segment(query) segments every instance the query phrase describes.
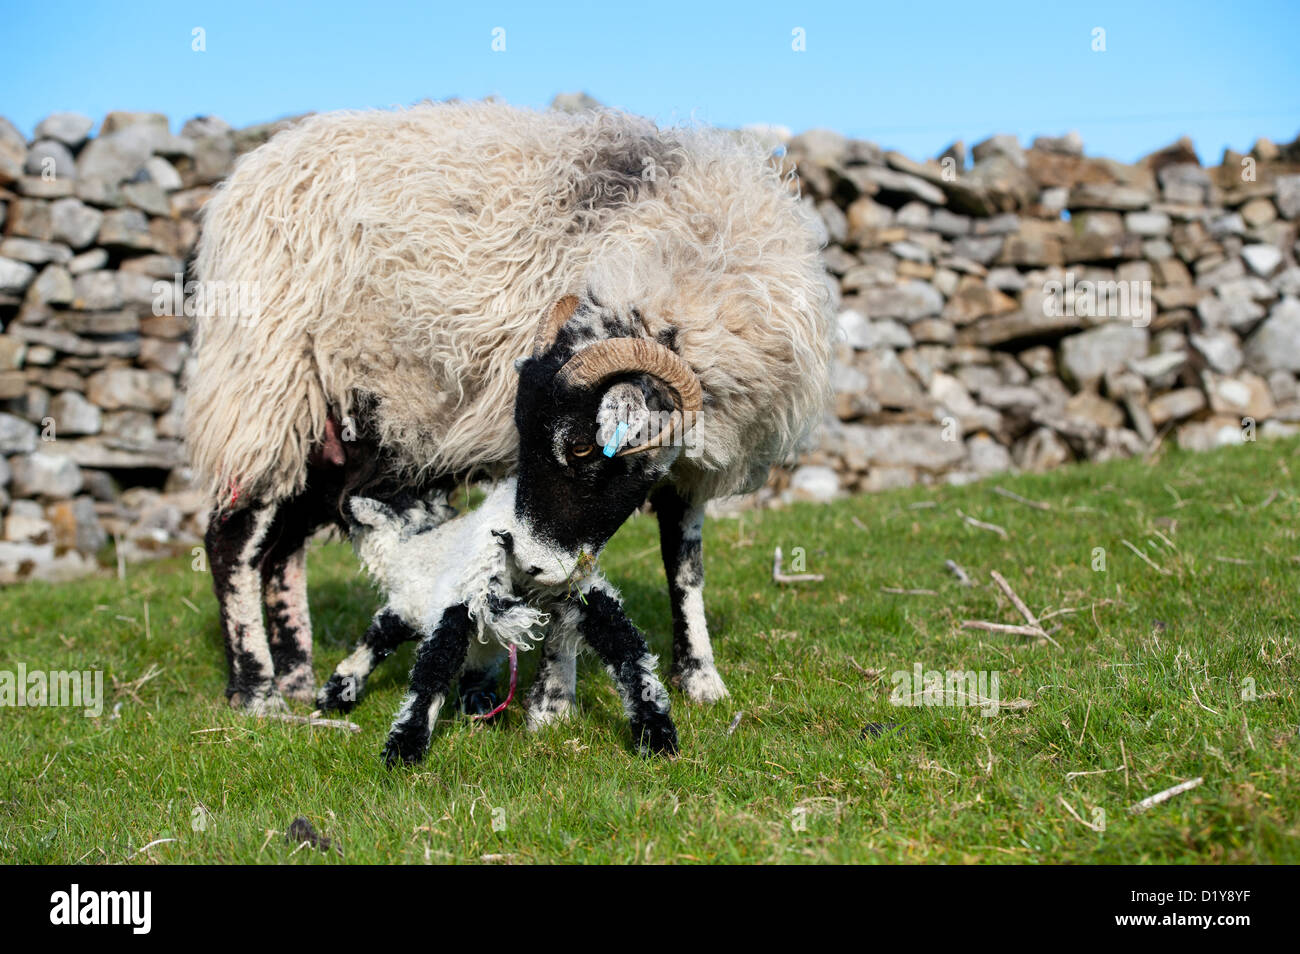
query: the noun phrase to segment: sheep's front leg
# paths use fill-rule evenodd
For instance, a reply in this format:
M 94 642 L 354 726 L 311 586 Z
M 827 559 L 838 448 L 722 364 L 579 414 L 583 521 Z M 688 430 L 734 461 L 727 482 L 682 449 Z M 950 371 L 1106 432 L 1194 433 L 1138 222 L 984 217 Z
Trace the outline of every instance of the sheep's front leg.
M 630 722 L 633 742 L 642 753 L 675 754 L 678 750 L 677 733 L 669 714 L 670 706 L 667 692 L 655 671 L 656 658 L 649 653 L 644 636 L 628 619 L 615 593 L 600 582 L 587 591 L 584 602 L 576 608 L 578 612 L 577 629 L 582 638 L 599 656 L 614 680 Z
M 728 695 L 728 691 L 716 668 L 705 616 L 703 594 L 704 581 L 702 547 L 703 505 L 693 505 L 684 500 L 672 486 L 665 486 L 652 494 L 652 504 L 659 523 L 661 551 L 668 581 L 673 620 L 673 656 L 670 680 L 695 702 L 713 703 Z
M 400 761 L 409 764 L 420 761 L 427 750 L 432 731 L 451 684 L 463 667 L 472 630 L 467 607 L 462 603 L 445 610 L 434 631 L 420 642 L 411 674 L 410 690 L 392 725 L 383 754 L 386 763 L 390 768 Z
M 382 608 L 374 617 L 355 649 L 337 665 L 326 684 L 317 695 L 316 704 L 322 710 L 350 711 L 356 704 L 369 676 L 378 665 L 398 648 L 402 643 L 418 639 L 420 634 L 388 608 Z

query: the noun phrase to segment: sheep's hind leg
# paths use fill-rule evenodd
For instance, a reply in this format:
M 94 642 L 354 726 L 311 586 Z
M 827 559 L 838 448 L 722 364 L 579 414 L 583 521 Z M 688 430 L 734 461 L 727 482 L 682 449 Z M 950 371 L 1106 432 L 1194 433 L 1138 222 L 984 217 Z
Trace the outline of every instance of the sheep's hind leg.
M 694 702 L 715 703 L 729 694 L 716 668 L 704 611 L 702 539 L 704 507 L 689 504 L 669 485 L 653 493 L 652 504 L 659 522 L 661 551 L 668 580 L 673 619 L 673 654 L 670 681 Z
M 280 504 L 268 538 L 273 541 L 262 565 L 263 592 L 270 648 L 277 687 L 284 697 L 310 702 L 315 697 L 315 679 L 312 665 L 313 647 L 307 588 L 307 544 L 312 534 L 328 522 L 335 488 L 333 474 L 312 470 L 306 491 Z
M 266 610 L 269 641 L 277 689 L 285 697 L 309 702 L 315 695 L 315 680 L 312 664 L 312 629 L 307 596 L 307 559 L 305 538 L 294 548 L 282 539 L 270 553 L 263 569 L 263 593 Z
M 383 753 L 384 762 L 390 767 L 400 762 L 412 764 L 421 760 L 426 753 L 433 728 L 451 685 L 464 664 L 472 627 L 466 606 L 459 604 L 445 610 L 434 632 L 420 642 L 411 674 L 410 690 L 392 725 Z
M 375 668 L 404 642 L 416 640 L 421 635 L 393 612 L 385 608 L 377 612 L 355 649 L 337 665 L 326 684 L 317 695 L 316 704 L 321 710 L 349 711 L 355 706 L 368 678 Z
M 275 685 L 272 655 L 263 618 L 263 563 L 274 538 L 274 524 L 279 504 L 255 504 L 224 514 L 213 512 L 205 539 L 220 615 L 228 667 L 227 696 L 232 704 L 256 713 L 284 710 L 285 704 Z
M 616 595 L 602 584 L 597 584 L 587 591 L 584 602 L 578 609 L 578 630 L 584 640 L 599 656 L 614 680 L 630 722 L 633 742 L 642 754 L 654 753 L 672 755 L 678 751 L 677 733 L 669 713 L 670 705 L 667 692 L 655 671 L 655 657 L 649 653 L 644 636 L 627 618 Z

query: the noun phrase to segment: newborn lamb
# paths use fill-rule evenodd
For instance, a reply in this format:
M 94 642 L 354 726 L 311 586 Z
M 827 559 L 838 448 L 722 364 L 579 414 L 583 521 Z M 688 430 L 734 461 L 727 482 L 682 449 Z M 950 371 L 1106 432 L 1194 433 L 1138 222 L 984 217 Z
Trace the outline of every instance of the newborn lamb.
M 567 714 L 574 687 L 563 684 L 572 667 L 566 664 L 584 643 L 597 653 L 613 677 L 631 725 L 633 739 L 641 753 L 676 753 L 677 735 L 669 714 L 669 702 L 642 633 L 627 619 L 618 594 L 592 565 L 562 568 L 572 583 L 556 586 L 539 585 L 536 565 L 525 573 L 515 558 L 515 548 L 527 530 L 515 516 L 515 478 L 499 483 L 478 509 L 453 519 L 451 509 L 441 502 L 420 501 L 400 513 L 378 500 L 356 496 L 349 501 L 350 532 L 359 557 L 387 594 L 387 604 L 378 611 L 355 651 L 341 662 L 317 698 L 321 709 L 351 709 L 371 671 L 402 642 L 419 639 L 408 695 L 395 718 L 383 753 L 387 765 L 418 762 L 426 752 L 434 724 L 453 681 L 464 669 L 492 670 L 510 647 L 526 650 L 544 637 L 543 658 L 527 706 L 527 723 L 532 729 Z M 527 541 L 529 553 L 538 553 L 538 541 Z

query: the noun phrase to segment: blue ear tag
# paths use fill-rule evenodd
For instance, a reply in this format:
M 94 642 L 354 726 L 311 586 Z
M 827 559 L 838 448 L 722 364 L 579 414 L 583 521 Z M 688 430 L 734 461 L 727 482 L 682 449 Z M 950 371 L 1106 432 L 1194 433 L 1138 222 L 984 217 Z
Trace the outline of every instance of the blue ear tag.
M 622 445 L 629 426 L 627 422 L 620 422 L 617 426 L 615 434 L 611 440 L 603 447 L 603 454 L 607 457 L 613 457 Z

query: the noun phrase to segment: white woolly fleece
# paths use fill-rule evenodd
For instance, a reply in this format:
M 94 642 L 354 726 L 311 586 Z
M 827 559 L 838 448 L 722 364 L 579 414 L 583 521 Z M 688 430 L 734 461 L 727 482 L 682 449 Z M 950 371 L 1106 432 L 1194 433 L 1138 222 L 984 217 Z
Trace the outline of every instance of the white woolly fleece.
M 826 403 L 831 324 L 815 216 L 798 198 L 794 179 L 757 142 L 707 128 L 658 128 L 646 120 L 617 112 L 539 113 L 495 103 L 424 104 L 408 110 L 330 113 L 310 117 L 246 156 L 205 208 L 195 271 L 199 280 L 255 283 L 257 314 L 224 316 L 206 310 L 197 317 L 196 362 L 188 400 L 188 452 L 213 502 L 228 506 L 232 490 L 273 503 L 303 489 L 310 447 L 322 436 L 330 408 L 347 417 L 357 391 L 378 398 L 377 431 L 407 472 L 510 468 L 515 459 L 513 359 L 526 355 L 539 321 L 556 299 L 591 288 L 620 309 L 638 307 L 650 335 L 676 325 L 680 352 L 700 377 L 707 403 L 698 420 L 700 456 L 681 455 L 671 478 L 687 499 L 701 500 L 754 487 L 818 417 Z

